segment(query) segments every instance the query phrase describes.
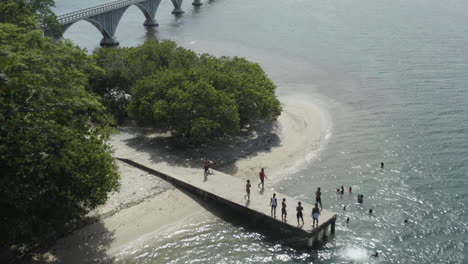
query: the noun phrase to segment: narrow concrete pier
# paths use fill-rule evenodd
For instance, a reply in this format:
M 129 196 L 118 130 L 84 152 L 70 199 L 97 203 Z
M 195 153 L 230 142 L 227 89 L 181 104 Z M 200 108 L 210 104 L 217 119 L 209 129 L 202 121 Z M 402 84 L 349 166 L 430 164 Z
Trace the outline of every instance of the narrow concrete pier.
M 318 227 L 312 228 L 312 218 L 311 214 L 313 205 L 301 201 L 303 209 L 304 225 L 297 225 L 296 208 L 299 200 L 287 196 L 267 188 L 261 189 L 257 187 L 257 180 L 252 181 L 250 201 L 247 201 L 244 197 L 246 193 L 245 190 L 246 180 L 228 175 L 218 171 L 213 171 L 213 173 L 205 176 L 202 168 L 198 169 L 190 168 L 179 169 L 177 173 L 170 173 L 161 171 L 155 166 L 144 161 L 143 164 L 130 159 L 122 158 L 116 158 L 119 160 L 145 171 L 158 176 L 176 185 L 201 196 L 205 199 L 211 199 L 230 207 L 238 212 L 243 213 L 254 221 L 263 222 L 271 225 L 275 228 L 291 231 L 296 233 L 308 239 L 308 245 L 311 246 L 319 239 L 321 233 L 325 238 L 329 225 L 330 227 L 330 234 L 334 234 L 335 228 L 336 214 L 330 211 L 323 209 L 320 213 Z M 276 218 L 271 217 L 270 199 L 273 195 L 275 192 L 278 203 L 276 211 Z M 286 197 L 287 211 L 287 222 L 281 222 L 281 200 Z M 311 192 L 316 191 L 311 189 Z

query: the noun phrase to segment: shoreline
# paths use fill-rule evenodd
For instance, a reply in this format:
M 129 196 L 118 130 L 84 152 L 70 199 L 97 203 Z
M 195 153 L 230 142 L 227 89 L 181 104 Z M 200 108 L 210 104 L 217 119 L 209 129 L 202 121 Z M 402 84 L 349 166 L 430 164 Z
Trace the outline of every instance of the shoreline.
M 265 167 L 270 189 L 280 181 L 304 167 L 315 158 L 327 141 L 331 123 L 326 117 L 324 111 L 314 104 L 297 98 L 289 97 L 282 100 L 283 112 L 275 124 L 260 123 L 241 131 L 240 135 L 216 141 L 202 149 L 197 147 L 185 152 L 175 147 L 166 133 L 129 126 L 119 127 L 120 133 L 111 137 L 110 144 L 115 148 L 114 157 L 130 157 L 135 160 L 146 160 L 166 171 L 182 174 L 184 167 L 199 167 L 201 176 L 203 155 L 218 162 L 215 169 L 238 177 L 257 181 L 259 167 Z M 111 194 L 106 204 L 94 210 L 89 214 L 102 218 L 98 221 L 85 226 L 58 240 L 45 257 L 52 263 L 75 263 L 107 261 L 111 262 L 148 239 L 164 239 L 163 234 L 176 231 L 188 222 L 198 222 L 202 219 L 215 221 L 216 217 L 199 203 L 196 197 L 192 197 L 159 178 L 125 164 L 118 162 L 122 185 L 120 192 Z

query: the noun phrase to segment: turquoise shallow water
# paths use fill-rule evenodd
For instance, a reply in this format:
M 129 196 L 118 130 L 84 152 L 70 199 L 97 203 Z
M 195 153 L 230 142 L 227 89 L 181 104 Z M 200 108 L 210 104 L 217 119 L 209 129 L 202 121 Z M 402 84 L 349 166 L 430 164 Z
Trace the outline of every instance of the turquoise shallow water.
M 332 118 L 332 137 L 317 158 L 278 184 L 284 193 L 312 202 L 314 189 L 322 186 L 324 206 L 339 212 L 337 235 L 318 249 L 309 250 L 274 235 L 222 220 L 189 226 L 158 244 L 138 248 L 120 261 L 131 263 L 311 263 L 468 263 L 468 138 L 468 2 L 460 0 L 415 0 L 311 1 L 291 0 L 277 1 L 220 0 L 207 2 L 201 9 L 194 10 L 188 2 L 183 5 L 187 12 L 181 17 L 171 16 L 171 1 L 163 1 L 158 12 L 159 28 L 147 30 L 141 26 L 145 19 L 136 7 L 130 8 L 123 18 L 116 35 L 123 46 L 136 45 L 149 38 L 172 39 L 189 48 L 219 55 L 237 55 L 258 61 L 276 83 L 281 96 L 306 95 L 320 100 Z M 91 25 L 81 22 L 69 29 L 66 36 L 90 51 L 99 44 L 100 35 Z M 58 13 L 105 2 L 96 0 L 76 1 L 66 0 L 57 2 Z M 340 185 L 353 186 L 354 195 L 337 196 L 334 190 Z M 364 193 L 364 206 L 355 206 L 356 193 Z M 380 253 L 379 261 L 368 258 L 375 249 Z M 385 169 L 378 168 L 381 161 L 385 161 Z M 403 219 L 409 219 L 409 225 L 403 225 Z M 372 217 L 367 212 L 371 207 L 374 212 Z M 344 223 L 349 216 L 350 224 Z

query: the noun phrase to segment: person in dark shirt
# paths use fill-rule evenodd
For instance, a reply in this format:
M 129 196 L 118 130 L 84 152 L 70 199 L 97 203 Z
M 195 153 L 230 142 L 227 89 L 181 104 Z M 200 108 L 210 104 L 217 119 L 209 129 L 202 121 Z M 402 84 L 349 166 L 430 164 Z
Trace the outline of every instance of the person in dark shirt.
M 318 219 L 320 212 L 319 207 L 318 209 L 318 204 L 316 203 L 314 208 L 312 210 L 313 224 L 312 226 L 313 228 L 315 224 L 318 228 Z
M 320 187 L 319 187 L 316 192 L 315 194 L 316 196 L 316 203 L 319 204 L 320 204 L 320 208 L 323 209 L 321 199 L 321 191 Z
M 259 174 L 260 182 L 258 185 L 259 188 L 261 184 L 263 186 L 260 188 L 264 189 L 264 179 L 267 178 L 265 172 L 264 173 L 264 168 L 262 168 Z
M 301 202 L 298 202 L 298 206 L 296 207 L 297 215 L 296 213 L 298 224 L 299 225 L 300 225 L 299 220 L 300 218 L 302 221 L 302 225 L 304 225 L 303 212 L 302 214 L 303 208 L 301 205 Z
M 282 221 L 285 222 L 286 222 L 287 213 L 286 208 L 286 200 L 287 199 L 283 198 L 282 203 Z
M 363 202 L 363 197 L 365 197 L 361 194 L 358 194 L 358 203 L 362 204 Z

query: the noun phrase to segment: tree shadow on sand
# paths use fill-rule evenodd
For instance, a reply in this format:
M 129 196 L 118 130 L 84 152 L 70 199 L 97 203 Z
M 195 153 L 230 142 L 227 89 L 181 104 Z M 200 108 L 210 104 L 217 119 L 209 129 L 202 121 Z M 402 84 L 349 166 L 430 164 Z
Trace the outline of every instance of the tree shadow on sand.
M 52 263 L 56 264 L 65 263 L 69 264 L 80 263 L 113 263 L 115 259 L 107 254 L 107 251 L 114 240 L 114 233 L 108 230 L 100 220 L 77 229 L 71 233 L 57 240 L 54 246 L 46 253 L 37 258 L 36 259 L 36 263 Z
M 45 263 L 58 264 L 65 263 L 69 264 L 80 263 L 113 263 L 115 259 L 106 253 L 114 239 L 114 232 L 110 232 L 97 218 L 89 217 L 75 224 L 75 227 L 67 226 L 68 232 L 64 230 L 59 231 L 55 234 L 51 234 L 49 238 L 44 239 L 40 244 L 32 246 L 26 251 L 20 251 L 13 249 L 0 253 L 0 263 L 24 264 L 29 263 Z
M 184 144 L 179 141 L 166 132 L 159 131 L 151 128 L 139 127 L 133 122 L 118 128 L 122 132 L 132 136 L 122 141 L 128 146 L 140 152 L 144 152 L 150 154 L 151 160 L 156 163 L 161 162 L 165 162 L 171 165 L 198 168 L 202 168 L 204 158 L 215 161 L 214 169 L 229 174 L 234 174 L 237 172 L 236 161 L 265 152 L 271 152 L 271 149 L 280 145 L 280 139 L 277 134 L 278 128 L 276 122 L 258 121 L 243 129 L 239 133 L 229 136 L 225 136 L 197 146 Z

